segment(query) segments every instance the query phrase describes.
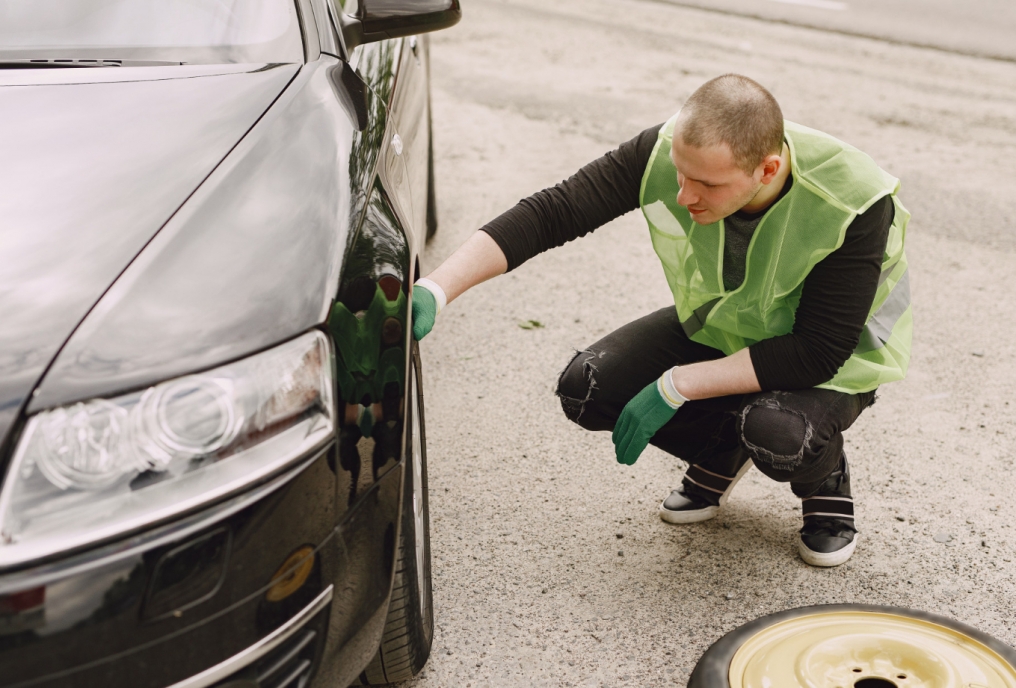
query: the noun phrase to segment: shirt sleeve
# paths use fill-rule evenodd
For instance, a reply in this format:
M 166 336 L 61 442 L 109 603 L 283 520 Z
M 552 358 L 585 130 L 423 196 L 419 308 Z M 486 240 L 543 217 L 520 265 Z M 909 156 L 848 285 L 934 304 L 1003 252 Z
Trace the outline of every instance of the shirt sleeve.
M 585 235 L 606 223 L 638 207 L 641 180 L 656 142 L 662 123 L 645 131 L 583 167 L 568 179 L 528 197 L 481 228 L 494 239 L 506 257 L 509 272 L 536 255 Z
M 763 391 L 805 389 L 830 381 L 857 346 L 877 290 L 881 264 L 895 212 L 892 197 L 885 196 L 856 218 L 847 229 L 843 244 L 814 267 L 805 279 L 792 333 L 760 341 L 748 348 L 758 381 Z

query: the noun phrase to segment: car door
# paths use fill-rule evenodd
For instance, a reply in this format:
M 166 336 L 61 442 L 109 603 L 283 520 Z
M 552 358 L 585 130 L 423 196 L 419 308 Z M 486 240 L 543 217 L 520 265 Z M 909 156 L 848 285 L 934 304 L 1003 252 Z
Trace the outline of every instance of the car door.
M 403 39 L 395 85 L 390 107 L 392 119 L 401 139 L 403 151 L 401 156 L 405 164 L 412 206 L 409 218 L 412 230 L 422 245 L 425 235 L 428 191 L 429 111 L 428 62 L 429 54 L 426 36 L 413 36 Z

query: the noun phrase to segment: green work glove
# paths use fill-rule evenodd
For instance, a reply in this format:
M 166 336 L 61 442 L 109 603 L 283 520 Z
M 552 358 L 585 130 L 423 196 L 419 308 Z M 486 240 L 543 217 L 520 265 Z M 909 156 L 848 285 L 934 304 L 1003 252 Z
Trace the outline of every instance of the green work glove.
M 413 336 L 418 341 L 423 339 L 433 328 L 437 316 L 443 308 L 447 301 L 444 290 L 433 281 L 424 278 L 417 281 L 414 285 L 412 302 Z
M 674 387 L 672 379 L 672 368 L 659 379 L 648 385 L 626 404 L 615 425 L 612 435 L 617 461 L 622 464 L 631 465 L 635 463 L 651 439 L 676 413 L 678 409 L 686 400 Z

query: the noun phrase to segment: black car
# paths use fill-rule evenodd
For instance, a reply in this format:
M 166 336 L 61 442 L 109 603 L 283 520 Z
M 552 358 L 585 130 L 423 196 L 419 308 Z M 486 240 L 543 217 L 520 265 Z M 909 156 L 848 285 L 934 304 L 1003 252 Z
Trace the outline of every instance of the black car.
M 0 686 L 297 688 L 385 683 L 412 677 L 428 659 L 433 629 L 421 367 L 410 325 L 411 286 L 419 271 L 418 253 L 435 227 L 426 32 L 451 26 L 461 17 L 456 0 L 0 0 L 0 476 Z

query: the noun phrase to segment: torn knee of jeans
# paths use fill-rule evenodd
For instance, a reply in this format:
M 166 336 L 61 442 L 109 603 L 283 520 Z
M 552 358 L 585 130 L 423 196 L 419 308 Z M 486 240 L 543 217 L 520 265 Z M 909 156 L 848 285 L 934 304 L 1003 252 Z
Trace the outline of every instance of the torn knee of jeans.
M 562 407 L 567 417 L 574 422 L 579 422 L 585 409 L 585 405 L 592 397 L 593 392 L 597 387 L 595 375 L 598 371 L 595 361 L 603 356 L 603 352 L 596 354 L 590 350 L 577 351 L 572 359 L 559 376 L 557 391 L 557 395 L 561 401 Z M 580 360 L 583 355 L 585 359 Z
M 804 453 L 813 436 L 813 429 L 803 413 L 783 407 L 775 397 L 766 396 L 747 406 L 741 411 L 739 425 L 741 441 L 753 459 L 777 471 L 793 471 L 801 466 L 804 460 Z

